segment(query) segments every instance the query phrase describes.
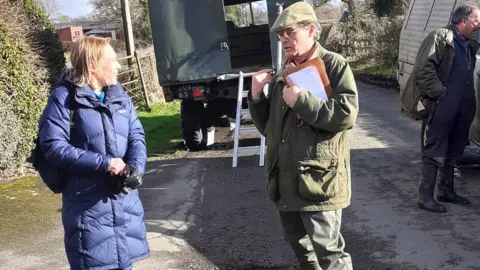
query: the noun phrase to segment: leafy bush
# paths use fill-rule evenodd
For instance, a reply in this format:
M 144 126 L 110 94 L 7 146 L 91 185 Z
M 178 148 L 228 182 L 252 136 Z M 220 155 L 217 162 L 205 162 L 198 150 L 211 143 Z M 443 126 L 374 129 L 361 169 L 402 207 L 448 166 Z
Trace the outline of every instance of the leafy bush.
M 379 19 L 382 26 L 377 33 L 375 42 L 379 45 L 381 49 L 377 51 L 377 60 L 383 67 L 392 68 L 396 68 L 398 59 L 400 35 L 402 29 L 403 21 L 403 17 L 398 17 Z
M 2 124 L 0 130 L 0 179 L 8 178 L 22 175 L 27 167 L 25 161 L 33 146 L 33 141 L 37 133 L 39 117 L 46 103 L 52 85 L 57 79 L 64 67 L 65 61 L 62 48 L 54 29 L 53 25 L 38 6 L 31 0 L 0 0 L 0 17 L 9 19 L 0 21 L 0 120 Z
M 394 17 L 399 15 L 403 15 L 409 6 L 410 0 L 373 0 L 370 2 L 370 6 L 373 10 L 376 16 L 381 17 Z
M 355 61 L 362 62 L 367 61 L 373 64 L 388 68 L 395 68 L 397 61 L 400 36 L 403 20 L 402 16 L 388 18 L 390 17 L 379 18 L 375 17 L 351 20 L 345 23 L 336 23 L 331 29 L 325 43 L 325 47 L 341 54 L 351 61 Z

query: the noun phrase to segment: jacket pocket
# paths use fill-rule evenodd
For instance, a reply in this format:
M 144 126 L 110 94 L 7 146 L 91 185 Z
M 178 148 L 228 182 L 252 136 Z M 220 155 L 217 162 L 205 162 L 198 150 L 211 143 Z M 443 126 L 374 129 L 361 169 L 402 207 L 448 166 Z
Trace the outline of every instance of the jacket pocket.
M 298 173 L 298 190 L 300 197 L 307 200 L 318 201 L 326 201 L 336 196 L 338 192 L 338 158 L 318 158 L 320 159 L 302 160 L 298 162 L 299 175 Z

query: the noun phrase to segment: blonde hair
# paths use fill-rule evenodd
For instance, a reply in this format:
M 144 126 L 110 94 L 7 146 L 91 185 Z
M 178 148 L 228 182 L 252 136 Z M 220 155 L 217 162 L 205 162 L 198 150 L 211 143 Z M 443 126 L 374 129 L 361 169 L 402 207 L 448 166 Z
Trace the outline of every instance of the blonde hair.
M 67 79 L 76 85 L 82 87 L 91 83 L 94 79 L 90 69 L 91 62 L 92 63 L 98 64 L 99 59 L 101 58 L 104 51 L 104 48 L 110 44 L 110 38 L 107 38 L 95 36 L 85 36 L 73 44 L 70 54 L 71 67 L 66 70 Z

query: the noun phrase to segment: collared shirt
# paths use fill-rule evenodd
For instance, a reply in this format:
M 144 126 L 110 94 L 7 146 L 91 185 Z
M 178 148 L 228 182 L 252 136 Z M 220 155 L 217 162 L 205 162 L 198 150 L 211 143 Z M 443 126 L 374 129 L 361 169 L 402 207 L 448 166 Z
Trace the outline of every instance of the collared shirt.
M 95 93 L 96 97 L 100 100 L 99 101 L 103 103 L 105 95 L 105 92 L 103 91 L 99 94 Z

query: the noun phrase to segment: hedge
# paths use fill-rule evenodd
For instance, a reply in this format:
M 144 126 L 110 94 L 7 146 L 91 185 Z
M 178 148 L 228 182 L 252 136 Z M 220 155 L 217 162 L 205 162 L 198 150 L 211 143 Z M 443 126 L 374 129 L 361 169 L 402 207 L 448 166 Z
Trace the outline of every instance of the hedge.
M 0 21 L 0 124 L 0 174 L 0 179 L 7 179 L 22 176 L 28 172 L 28 165 L 25 161 L 29 155 L 38 129 L 38 120 L 45 105 L 52 86 L 64 68 L 65 60 L 62 47 L 55 32 L 53 24 L 33 0 L 0 0 L 0 17 L 9 19 Z

